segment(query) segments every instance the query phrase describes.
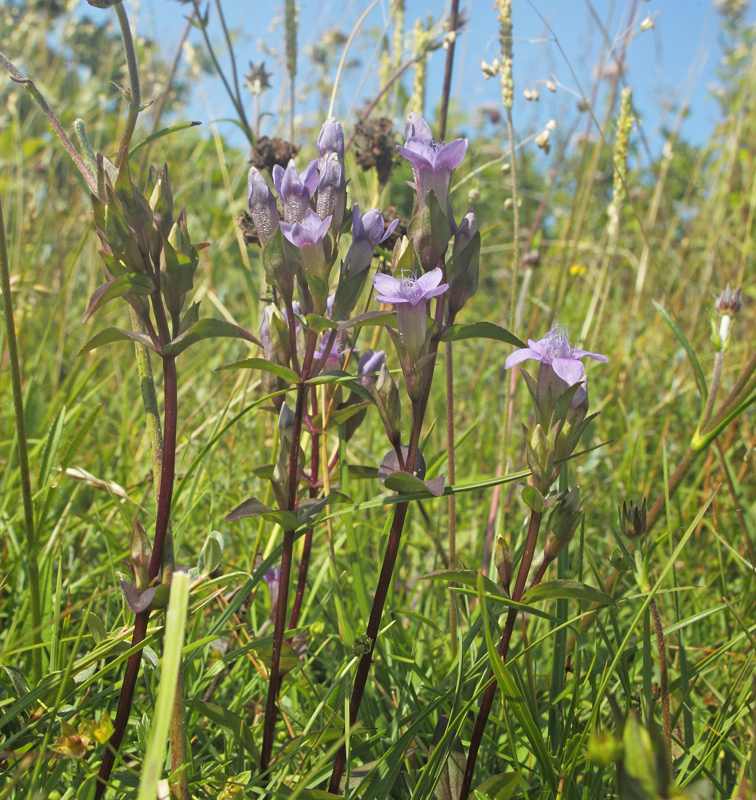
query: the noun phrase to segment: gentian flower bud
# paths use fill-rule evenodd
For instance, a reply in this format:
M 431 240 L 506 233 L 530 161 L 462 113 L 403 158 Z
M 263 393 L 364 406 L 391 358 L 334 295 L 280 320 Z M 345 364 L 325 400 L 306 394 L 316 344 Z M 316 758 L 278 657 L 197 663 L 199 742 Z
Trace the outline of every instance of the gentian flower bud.
M 452 257 L 447 267 L 447 277 L 450 285 L 449 296 L 449 313 L 452 318 L 459 312 L 470 298 L 477 292 L 480 254 L 481 238 L 477 228 L 476 217 L 471 208 L 462 220 L 455 233 Z
M 721 317 L 718 329 L 713 319 L 711 322 L 712 328 L 712 340 L 717 350 L 725 350 L 729 349 L 730 331 L 733 317 L 738 313 L 741 307 L 741 291 L 739 287 L 735 291 L 731 291 L 728 283 L 725 290 L 716 298 L 716 309 Z
M 395 449 L 401 445 L 401 406 L 398 388 L 384 362 L 381 367 L 378 377 L 372 388 L 372 393 L 374 398 L 389 441 Z
M 380 371 L 386 362 L 386 356 L 385 351 L 375 351 L 368 348 L 360 357 L 357 370 L 360 382 L 366 389 L 377 382 L 377 376 L 372 374 Z
M 248 204 L 257 234 L 264 247 L 275 232 L 280 221 L 280 216 L 275 199 L 263 176 L 255 167 L 251 167 L 248 176 Z
M 332 225 L 335 230 L 339 230 L 343 220 L 346 202 L 346 186 L 343 162 L 339 161 L 336 153 L 330 153 L 322 159 L 322 165 L 317 187 L 318 191 L 316 205 L 316 212 L 323 220 L 328 216 L 332 217 Z
M 348 317 L 362 292 L 367 276 L 367 272 L 373 257 L 375 247 L 390 236 L 398 224 L 398 219 L 393 221 L 386 228 L 381 213 L 376 210 L 370 210 L 360 217 L 359 206 L 356 202 L 353 209 L 352 242 L 342 267 L 334 305 L 335 313 L 339 319 Z
M 498 536 L 494 554 L 494 562 L 500 581 L 505 589 L 509 592 L 509 588 L 513 574 L 514 557 L 511 550 L 502 537 Z
M 260 324 L 260 340 L 263 346 L 264 357 L 269 362 L 285 366 L 289 364 L 290 354 L 290 348 L 287 323 L 284 315 L 274 304 L 270 304 L 264 309 Z
M 291 159 L 285 171 L 279 164 L 273 166 L 272 174 L 274 186 L 284 204 L 284 219 L 287 224 L 301 223 L 309 206 L 310 199 L 316 189 L 318 180 L 317 165 L 317 160 L 310 162 L 300 176 L 293 161 Z
M 317 140 L 317 147 L 322 167 L 322 161 L 328 154 L 335 154 L 340 162 L 343 163 L 345 147 L 343 130 L 341 124 L 332 116 L 324 122 Z
M 545 543 L 543 559 L 548 563 L 556 559 L 561 552 L 573 537 L 576 529 L 582 517 L 583 511 L 580 507 L 580 491 L 578 485 L 571 490 L 554 506 L 549 518 L 548 525 L 550 529 Z
M 384 274 L 376 274 L 373 281 L 377 301 L 395 304 L 397 309 L 397 322 L 401 341 L 406 349 L 410 364 L 417 363 L 425 348 L 427 327 L 426 321 L 428 300 L 432 297 L 442 294 L 448 289 L 448 284 L 442 284 L 443 272 L 439 267 L 419 277 L 412 274 L 406 275 L 400 280 Z

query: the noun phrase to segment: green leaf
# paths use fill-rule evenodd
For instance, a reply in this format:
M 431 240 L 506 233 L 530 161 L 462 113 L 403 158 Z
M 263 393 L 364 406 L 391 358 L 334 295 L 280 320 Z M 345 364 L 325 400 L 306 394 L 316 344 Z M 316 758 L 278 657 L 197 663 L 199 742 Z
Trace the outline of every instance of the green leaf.
M 400 493 L 406 493 L 420 491 L 427 491 L 425 484 L 421 479 L 407 472 L 397 471 L 388 475 L 383 483 L 387 488 Z
M 255 498 L 250 498 L 235 508 L 225 517 L 225 521 L 233 521 L 250 517 L 261 516 L 268 521 L 278 524 L 285 530 L 295 530 L 299 525 L 295 514 L 286 510 L 274 510 L 264 504 Z
M 286 640 L 282 644 L 279 666 L 279 675 L 282 676 L 295 669 L 300 666 L 300 659 L 293 647 Z M 270 667 L 272 652 L 272 643 L 258 649 L 258 653 L 267 666 Z
M 258 344 L 258 340 L 246 330 L 225 320 L 208 318 L 200 320 L 162 349 L 165 356 L 175 357 L 192 345 L 199 341 L 214 338 L 238 338 Z
M 109 327 L 102 330 L 85 343 L 77 355 L 81 355 L 94 349 L 114 342 L 123 341 L 133 341 L 143 345 L 158 354 L 158 350 L 147 333 L 132 331 L 127 331 L 113 327 Z
M 528 591 L 522 601 L 529 604 L 541 600 L 560 599 L 565 598 L 585 601 L 602 605 L 608 605 L 619 606 L 613 598 L 593 587 L 592 587 L 578 581 L 566 580 L 554 580 L 539 584 Z
M 263 358 L 249 358 L 221 366 L 219 370 L 234 369 L 256 369 L 274 374 L 290 383 L 296 384 L 300 382 L 299 375 L 293 370 L 286 367 L 269 362 Z
M 187 705 L 190 705 L 210 721 L 229 732 L 237 743 L 242 743 L 255 761 L 259 760 L 259 755 L 251 731 L 243 718 L 233 712 L 219 706 L 199 700 L 192 701 L 187 698 Z
M 60 464 L 62 474 L 71 464 L 75 455 L 87 434 L 92 427 L 98 415 L 103 409 L 103 403 L 99 403 L 94 409 L 86 418 L 73 438 L 68 445 L 61 459 Z
M 327 417 L 327 425 L 326 430 L 331 430 L 336 427 L 345 422 L 356 414 L 373 404 L 367 401 L 350 404 L 340 409 L 331 412 Z M 317 414 L 311 421 L 313 428 L 316 432 L 323 433 L 323 414 Z
M 107 640 L 107 632 L 102 620 L 95 614 L 89 611 L 86 621 L 96 645 L 98 645 L 102 642 Z
M 450 342 L 473 338 L 479 338 L 490 339 L 504 342 L 520 348 L 527 348 L 526 344 L 517 337 L 505 329 L 492 323 L 481 321 L 483 322 L 454 324 L 446 329 L 440 337 L 441 341 Z
M 325 506 L 352 503 L 352 499 L 340 492 L 331 492 L 327 497 L 300 501 L 297 511 L 297 518 L 300 526 L 309 524 L 316 519 Z
M 692 347 L 682 331 L 671 316 L 657 301 L 653 300 L 652 302 L 654 306 L 659 312 L 670 327 L 677 338 L 685 350 L 688 356 L 695 373 L 697 383 L 705 405 L 708 395 L 708 387 L 700 364 Z
M 517 773 L 507 772 L 492 776 L 476 787 L 475 791 L 492 798 L 492 800 L 510 800 L 519 786 L 520 778 Z
M 354 317 L 349 320 L 339 323 L 338 330 L 343 330 L 367 326 L 377 326 L 389 323 L 396 324 L 396 312 L 378 311 L 371 311 Z
M 223 548 L 223 539 L 220 533 L 216 531 L 212 531 L 208 536 L 199 555 L 198 564 L 198 569 L 201 576 L 209 575 L 217 569 L 221 563 Z
M 203 124 L 198 121 L 190 121 L 165 128 L 146 137 L 129 150 L 129 157 L 133 157 L 139 150 L 146 146 L 151 142 L 176 132 L 188 129 Z
M 540 491 L 534 487 L 529 485 L 525 485 L 522 490 L 522 500 L 531 510 L 537 513 L 543 512 L 544 508 L 544 499 Z
M 338 329 L 340 324 L 325 317 L 319 316 L 315 314 L 308 314 L 305 318 L 309 329 L 319 334 L 330 329 Z
M 127 295 L 137 295 L 146 296 L 155 292 L 155 287 L 151 279 L 146 275 L 135 273 L 130 273 L 120 276 L 96 289 L 91 297 L 82 321 L 83 324 L 91 317 L 93 313 L 112 300 Z

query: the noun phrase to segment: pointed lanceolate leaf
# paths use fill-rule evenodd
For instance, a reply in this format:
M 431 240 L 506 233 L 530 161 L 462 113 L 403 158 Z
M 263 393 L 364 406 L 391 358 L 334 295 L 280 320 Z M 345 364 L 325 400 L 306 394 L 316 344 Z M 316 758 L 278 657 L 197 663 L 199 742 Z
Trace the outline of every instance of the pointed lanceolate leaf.
M 149 588 L 142 592 L 134 585 L 126 581 L 120 581 L 120 586 L 129 607 L 136 615 L 148 609 L 158 590 L 158 586 Z
M 383 482 L 387 488 L 400 493 L 406 493 L 420 491 L 427 491 L 436 497 L 443 495 L 444 490 L 445 476 L 440 476 L 432 480 L 424 481 L 406 472 L 397 471 L 389 474 Z
M 248 358 L 219 367 L 220 370 L 235 369 L 257 369 L 262 371 L 271 373 L 291 383 L 296 384 L 300 382 L 299 375 L 293 370 L 277 364 L 272 363 L 262 358 Z
M 396 325 L 396 312 L 380 311 L 371 311 L 357 316 L 339 324 L 339 330 L 344 330 L 357 327 L 370 326 L 376 326 L 392 322 Z
M 238 338 L 258 344 L 258 340 L 250 333 L 242 328 L 227 321 L 209 318 L 199 320 L 186 331 L 178 336 L 163 349 L 165 355 L 171 357 L 178 355 L 192 345 L 201 340 L 224 337 L 229 338 Z
M 319 334 L 326 330 L 339 328 L 339 323 L 333 321 L 325 317 L 319 316 L 315 314 L 308 314 L 305 318 L 309 329 Z
M 480 322 L 455 324 L 446 329 L 439 339 L 446 342 L 450 342 L 473 338 L 479 338 L 490 339 L 504 342 L 520 348 L 527 348 L 526 344 L 513 334 L 501 327 L 489 322 L 482 321 Z
M 225 518 L 225 521 L 234 521 L 240 519 L 258 516 L 261 516 L 268 521 L 276 523 L 286 530 L 295 530 L 298 526 L 296 515 L 289 511 L 274 510 L 264 504 L 255 498 L 251 498 L 233 509 Z
M 98 347 L 115 342 L 122 341 L 133 341 L 143 345 L 155 352 L 159 352 L 157 348 L 152 341 L 148 334 L 142 332 L 132 331 L 127 331 L 113 327 L 108 327 L 98 333 L 83 345 L 78 355 L 88 352 Z
M 581 600 L 602 605 L 619 605 L 613 598 L 595 588 L 581 582 L 572 580 L 554 580 L 539 584 L 528 591 L 523 598 L 523 602 L 530 603 L 540 600 L 559 599 L 572 599 Z
M 309 500 L 302 500 L 299 505 L 297 512 L 297 518 L 300 525 L 305 525 L 311 523 L 327 505 L 333 505 L 344 504 L 353 502 L 349 497 L 339 492 L 331 492 L 327 497 Z
M 180 321 L 179 330 L 179 334 L 182 334 L 186 332 L 199 321 L 199 310 L 200 302 L 194 302 L 184 313 Z
M 111 300 L 128 295 L 138 295 L 143 296 L 150 295 L 155 291 L 155 287 L 150 277 L 137 273 L 130 273 L 116 278 L 95 290 L 91 297 L 82 322 L 86 322 L 94 313 Z

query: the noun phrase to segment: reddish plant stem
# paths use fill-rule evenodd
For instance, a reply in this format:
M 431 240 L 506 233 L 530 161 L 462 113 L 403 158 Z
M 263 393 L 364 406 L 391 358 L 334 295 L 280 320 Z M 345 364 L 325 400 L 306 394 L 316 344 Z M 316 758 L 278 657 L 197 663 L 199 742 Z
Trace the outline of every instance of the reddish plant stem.
M 272 754 L 277 716 L 277 698 L 280 685 L 279 668 L 287 616 L 287 602 L 293 556 L 294 530 L 285 530 L 283 538 L 281 567 L 278 602 L 276 612 L 268 690 L 263 727 L 263 739 L 260 764 L 262 774 L 266 772 L 269 766 Z M 289 463 L 288 480 L 288 510 L 295 513 L 297 508 L 300 472 L 299 458 L 300 442 L 306 402 L 307 388 L 306 382 L 309 376 L 316 344 L 316 335 L 310 330 L 308 337 L 296 398 Z M 290 316 L 290 329 L 293 328 L 293 316 Z
M 165 396 L 161 479 L 153 551 L 148 572 L 150 582 L 156 578 L 160 570 L 169 520 L 174 480 L 177 420 L 177 376 L 175 358 L 163 357 L 164 389 Z M 100 800 L 105 790 L 126 728 L 132 705 L 141 659 L 141 649 L 129 658 L 123 680 L 113 732 L 102 760 L 95 792 L 95 800 Z M 145 639 L 150 611 L 146 610 L 136 615 L 131 645 L 132 649 Z
M 496 691 L 496 682 L 491 682 L 484 695 L 471 739 L 470 746 L 463 782 L 458 800 L 467 800 L 471 787 L 473 774 L 477 757 Z M 532 511 L 530 519 L 526 542 L 520 565 L 512 598 L 516 602 L 520 602 L 523 595 L 527 578 L 533 559 L 542 517 L 540 513 Z M 507 616 L 498 651 L 502 661 L 506 660 L 508 650 L 518 613 L 518 608 L 510 608 Z M 493 675 L 491 671 L 489 678 Z
M 304 595 L 309 567 L 313 534 L 313 529 L 309 528 L 305 534 L 301 559 L 296 593 L 289 624 L 290 629 L 295 628 L 298 622 Z M 311 442 L 311 450 L 310 477 L 311 485 L 309 491 L 310 498 L 316 498 L 320 492 L 316 485 L 318 480 L 320 460 L 320 434 L 313 432 Z M 310 397 L 310 413 L 313 418 L 318 415 L 317 388 L 312 386 Z

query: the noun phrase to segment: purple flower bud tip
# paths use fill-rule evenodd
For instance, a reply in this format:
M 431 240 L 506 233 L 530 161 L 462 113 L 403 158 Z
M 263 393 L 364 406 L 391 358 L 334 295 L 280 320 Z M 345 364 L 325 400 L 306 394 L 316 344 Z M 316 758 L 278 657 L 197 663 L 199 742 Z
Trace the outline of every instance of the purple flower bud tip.
M 474 210 L 471 208 L 463 218 L 458 227 L 455 235 L 463 237 L 468 241 L 474 237 L 478 230 L 476 218 Z
M 529 347 L 520 349 L 510 355 L 505 362 L 505 368 L 508 369 L 529 359 L 534 359 L 551 366 L 558 377 L 565 381 L 569 385 L 573 385 L 581 381 L 584 373 L 584 366 L 581 359 L 587 357 L 603 362 L 609 361 L 605 355 L 594 353 L 580 349 L 574 348 L 570 344 L 566 330 L 559 323 L 554 323 L 548 334 L 539 341 L 528 340 Z
M 438 267 L 418 277 L 411 273 L 405 276 L 400 280 L 381 273 L 376 274 L 373 281 L 376 292 L 376 299 L 383 303 L 404 304 L 409 304 L 414 307 L 422 301 L 426 301 L 433 297 L 444 293 L 448 288 L 448 284 L 441 284 L 444 272 Z
M 394 220 L 386 227 L 381 213 L 377 210 L 370 210 L 360 217 L 359 206 L 356 202 L 353 208 L 353 241 L 361 241 L 366 240 L 374 247 L 381 242 L 388 238 L 393 232 L 398 224 L 399 220 Z
M 335 153 L 338 157 L 339 161 L 343 162 L 344 154 L 344 136 L 341 124 L 333 117 L 329 117 L 323 124 L 317 143 L 318 152 L 321 159 L 325 157 L 328 153 Z
M 407 116 L 405 131 L 405 139 L 415 137 L 429 142 L 433 140 L 432 132 L 426 121 L 419 115 L 413 112 L 409 112 Z
M 274 187 L 284 203 L 286 222 L 300 222 L 318 183 L 317 159 L 310 162 L 300 175 L 292 159 L 285 170 L 279 165 L 274 166 L 272 172 Z
M 361 377 L 361 383 L 366 386 L 370 383 L 374 383 L 377 379 L 377 375 L 370 374 L 380 372 L 381 367 L 386 363 L 386 356 L 385 351 L 375 351 L 368 348 L 360 357 L 358 364 L 358 375 L 362 376 L 371 375 L 370 377 Z
M 291 224 L 286 222 L 279 222 L 284 237 L 298 248 L 321 243 L 330 226 L 331 216 L 323 220 L 308 206 L 301 222 Z
M 738 313 L 742 304 L 740 286 L 735 290 L 731 290 L 728 283 L 725 289 L 716 299 L 716 310 L 721 315 L 733 316 Z

